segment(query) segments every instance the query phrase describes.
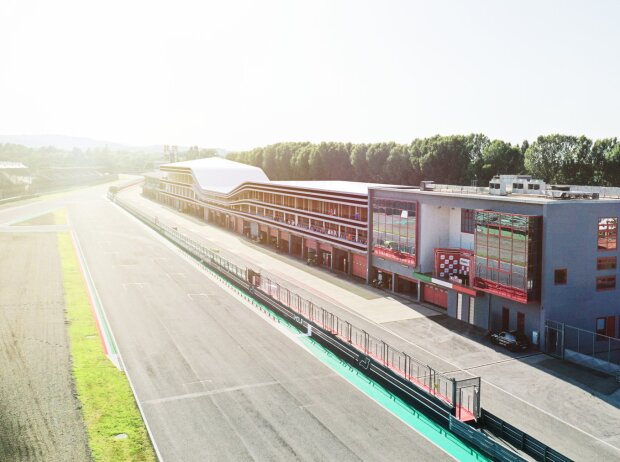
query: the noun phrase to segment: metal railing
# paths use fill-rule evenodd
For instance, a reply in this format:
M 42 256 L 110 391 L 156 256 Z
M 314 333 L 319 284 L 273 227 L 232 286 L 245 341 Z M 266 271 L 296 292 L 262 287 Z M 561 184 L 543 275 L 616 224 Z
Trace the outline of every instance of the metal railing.
M 440 372 L 410 355 L 393 347 L 382 340 L 355 326 L 343 319 L 273 281 L 268 277 L 259 277 L 257 288 L 279 302 L 292 309 L 301 316 L 315 323 L 354 347 L 363 354 L 369 356 L 428 393 L 440 399 L 455 409 L 456 416 L 465 420 L 478 418 L 480 414 L 480 377 L 470 377 L 463 379 L 458 379 Z
M 393 347 L 387 343 L 286 288 L 264 275 L 254 283 L 257 289 L 291 309 L 296 313 L 322 327 L 332 334 L 351 345 L 362 354 L 369 356 L 419 388 L 441 400 L 454 409 L 455 416 L 463 420 L 477 419 L 480 415 L 480 377 L 470 377 L 459 379 L 440 372 L 410 355 Z M 200 261 L 209 263 L 231 274 L 244 281 L 252 283 L 249 279 L 247 269 L 234 264 L 219 255 L 219 251 L 210 249 L 181 233 L 175 228 L 166 225 L 119 198 L 112 193 L 107 196 L 135 216 L 187 251 Z
M 186 251 L 195 258 L 223 274 L 238 287 L 244 287 L 254 294 L 255 300 L 268 300 L 267 305 L 273 307 L 281 306 L 280 313 L 286 314 L 289 320 L 308 331 L 318 342 L 329 346 L 332 351 L 338 351 L 339 357 L 353 359 L 358 368 L 366 370 L 369 376 L 388 385 L 397 396 L 408 396 L 423 409 L 425 414 L 438 418 L 444 426 L 464 440 L 469 442 L 497 461 L 512 462 L 525 460 L 511 450 L 463 421 L 475 417 L 479 418 L 478 423 L 488 430 L 541 461 L 565 462 L 570 460 L 542 443 L 484 410 L 480 406 L 480 377 L 457 378 L 443 374 L 353 325 L 257 272 L 235 265 L 219 255 L 217 250 L 210 249 L 180 233 L 176 228 L 165 225 L 124 201 L 118 199 L 111 191 L 108 197 L 132 214 Z M 311 323 L 318 328 L 311 329 Z
M 569 462 L 572 460 L 526 433 L 487 411 L 483 409 L 482 416 L 482 421 L 484 428 L 503 440 L 539 461 L 558 462 Z
M 586 366 L 618 377 L 620 373 L 620 339 L 568 325 L 554 320 L 545 320 L 545 352 L 553 356 L 581 364 Z

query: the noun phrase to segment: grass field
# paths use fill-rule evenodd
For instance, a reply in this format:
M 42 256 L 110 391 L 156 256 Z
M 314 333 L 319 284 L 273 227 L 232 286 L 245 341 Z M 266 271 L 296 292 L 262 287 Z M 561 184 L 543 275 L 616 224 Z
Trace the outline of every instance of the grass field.
M 124 373 L 118 370 L 105 355 L 100 339 L 87 292 L 74 249 L 71 237 L 68 233 L 58 233 L 58 243 L 61 260 L 66 309 L 69 323 L 69 335 L 73 374 L 87 429 L 89 444 L 94 460 L 107 462 L 130 461 L 155 461 L 156 457 L 127 379 Z M 119 434 L 127 437 L 116 438 Z

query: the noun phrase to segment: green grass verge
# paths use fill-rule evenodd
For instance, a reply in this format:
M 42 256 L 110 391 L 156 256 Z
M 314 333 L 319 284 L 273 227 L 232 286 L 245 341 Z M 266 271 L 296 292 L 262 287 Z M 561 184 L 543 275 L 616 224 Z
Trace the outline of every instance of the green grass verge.
M 105 355 L 98 333 L 85 284 L 79 266 L 70 235 L 66 233 L 58 233 L 58 244 L 61 261 L 70 344 L 73 367 L 72 372 L 87 429 L 89 444 L 94 460 L 107 462 L 128 461 L 155 461 L 156 457 L 127 379 L 124 373 L 118 370 Z M 126 434 L 128 438 L 122 439 L 113 438 L 119 434 Z

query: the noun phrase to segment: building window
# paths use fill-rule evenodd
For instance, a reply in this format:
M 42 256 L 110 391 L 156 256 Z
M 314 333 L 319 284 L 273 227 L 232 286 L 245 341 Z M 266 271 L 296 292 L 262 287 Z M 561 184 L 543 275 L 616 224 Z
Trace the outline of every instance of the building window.
M 475 226 L 475 211 L 471 209 L 461 209 L 461 232 L 470 234 L 474 234 Z
M 457 316 L 456 314 L 457 319 L 462 320 L 462 311 L 463 299 L 463 295 L 459 293 L 458 295 L 457 293 Z
M 604 276 L 596 278 L 596 291 L 614 290 L 616 287 L 616 276 Z
M 554 281 L 555 285 L 566 285 L 567 283 L 567 269 L 556 269 L 554 272 Z
M 383 258 L 398 261 L 411 267 L 416 267 L 417 241 L 417 202 L 412 202 L 385 200 L 373 200 L 373 211 L 373 254 Z
M 541 221 L 542 217 L 512 214 L 490 211 L 476 211 L 474 280 L 473 286 L 491 293 L 524 303 L 539 298 L 540 274 L 540 253 Z
M 617 257 L 613 256 L 615 257 L 601 257 L 597 258 L 597 270 L 605 270 L 616 269 L 617 267 Z
M 601 335 L 605 335 L 607 331 L 606 326 L 606 318 L 604 317 L 600 317 L 602 318 L 597 318 L 596 323 L 596 333 Z
M 596 319 L 596 332 L 598 335 L 602 335 L 610 337 L 615 337 L 615 316 L 608 316 L 606 317 L 601 317 Z M 605 340 L 600 338 L 599 338 L 596 340 Z
M 618 221 L 617 216 L 612 218 L 599 218 L 598 223 L 598 250 L 613 250 L 617 249 Z

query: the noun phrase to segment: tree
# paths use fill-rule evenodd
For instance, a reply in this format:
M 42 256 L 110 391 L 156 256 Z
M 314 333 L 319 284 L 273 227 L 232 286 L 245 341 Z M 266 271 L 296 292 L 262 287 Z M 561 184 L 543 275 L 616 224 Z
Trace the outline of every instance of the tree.
M 520 148 L 523 156 L 525 155 L 525 153 L 529 147 L 529 143 L 527 139 L 523 141 Z
M 366 153 L 366 157 L 368 169 L 367 181 L 379 183 L 386 183 L 390 181 L 385 172 L 384 168 L 390 153 L 390 150 L 394 147 L 395 143 L 377 143 L 369 146 L 369 147 Z
M 291 159 L 291 167 L 292 171 L 291 178 L 293 180 L 309 180 L 310 178 L 309 171 L 310 173 L 310 158 L 315 146 L 305 142 L 304 145 L 298 148 Z
M 479 160 L 479 168 L 476 169 L 478 184 L 484 186 L 491 180 L 494 175 L 503 174 L 518 174 L 523 172 L 523 157 L 520 148 L 500 140 L 495 140 L 485 147 Z
M 421 155 L 419 158 L 420 168 L 423 179 L 429 179 L 441 183 L 467 185 L 469 178 L 468 173 L 470 162 L 470 157 L 466 137 L 462 136 L 440 136 L 439 135 L 423 140 L 416 148 L 421 150 Z
M 469 157 L 468 176 L 470 180 L 478 179 L 480 169 L 483 163 L 482 159 L 485 148 L 489 146 L 490 140 L 485 134 L 470 134 L 465 137 L 465 142 Z
M 407 146 L 401 145 L 394 145 L 390 150 L 384 169 L 383 180 L 389 184 L 411 185 L 414 180 L 413 170 L 410 161 L 410 155 Z
M 595 165 L 600 165 L 598 173 L 599 184 L 614 187 L 620 187 L 620 142 L 615 138 L 608 138 L 601 140 L 597 140 L 592 148 Z
M 356 181 L 366 181 L 369 177 L 367 157 L 368 145 L 364 144 L 357 144 L 352 147 L 350 157 L 350 161 L 353 171 L 353 176 Z
M 597 140 L 592 147 L 592 152 L 591 156 L 594 167 L 593 184 L 598 184 L 608 186 L 616 186 L 620 185 L 620 154 L 620 147 L 617 138 L 608 138 Z
M 325 178 L 331 180 L 345 180 L 343 181 L 353 180 L 354 176 L 350 159 L 350 147 L 343 143 L 330 143 L 327 147 L 328 149 L 324 155 L 324 163 L 328 164 L 329 166 L 326 173 L 327 174 Z
M 592 142 L 584 136 L 579 137 L 555 134 L 546 136 L 539 136 L 535 142 L 530 145 L 525 154 L 525 167 L 534 177 L 541 178 L 548 182 L 555 183 L 582 184 L 593 184 L 594 168 L 591 155 Z

